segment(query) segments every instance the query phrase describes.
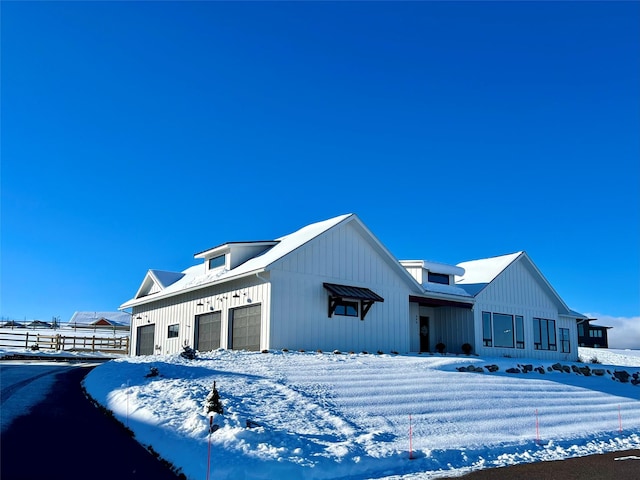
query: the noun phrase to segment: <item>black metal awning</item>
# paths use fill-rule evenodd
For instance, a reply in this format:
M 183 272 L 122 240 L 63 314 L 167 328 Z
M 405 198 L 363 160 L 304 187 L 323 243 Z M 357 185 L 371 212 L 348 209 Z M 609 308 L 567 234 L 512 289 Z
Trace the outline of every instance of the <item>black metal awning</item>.
M 371 307 L 375 302 L 384 302 L 383 298 L 368 288 L 328 283 L 323 283 L 324 288 L 328 290 L 330 294 L 329 316 L 331 317 L 339 301 L 342 301 L 348 299 L 360 300 L 362 304 L 360 319 L 363 320 Z

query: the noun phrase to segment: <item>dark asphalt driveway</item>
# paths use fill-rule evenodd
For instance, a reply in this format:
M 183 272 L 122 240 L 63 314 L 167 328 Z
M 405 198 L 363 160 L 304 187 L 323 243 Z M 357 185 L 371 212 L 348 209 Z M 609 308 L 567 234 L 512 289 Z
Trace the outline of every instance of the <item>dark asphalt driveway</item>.
M 3 434 L 0 443 L 0 479 L 5 480 L 79 479 L 104 480 L 146 479 L 161 480 L 177 480 L 177 476 L 126 433 L 124 429 L 92 405 L 85 397 L 81 389 L 81 381 L 92 368 L 80 367 L 61 368 L 56 375 L 54 387 L 40 403 L 33 407 L 28 415 L 16 418 Z M 8 392 L 13 396 L 20 395 L 20 390 Z

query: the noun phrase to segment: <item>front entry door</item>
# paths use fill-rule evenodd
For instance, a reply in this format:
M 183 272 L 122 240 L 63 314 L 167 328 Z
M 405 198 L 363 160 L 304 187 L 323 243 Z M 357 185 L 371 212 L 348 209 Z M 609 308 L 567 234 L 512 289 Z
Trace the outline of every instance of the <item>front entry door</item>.
M 420 324 L 420 352 L 428 352 L 430 348 L 429 341 L 429 317 L 424 316 L 420 316 L 419 320 Z

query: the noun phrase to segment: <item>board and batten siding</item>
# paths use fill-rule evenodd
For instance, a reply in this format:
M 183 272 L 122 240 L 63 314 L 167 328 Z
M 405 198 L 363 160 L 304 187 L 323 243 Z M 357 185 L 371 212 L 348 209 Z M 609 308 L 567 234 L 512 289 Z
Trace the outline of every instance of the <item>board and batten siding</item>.
M 463 308 L 455 307 L 442 306 L 433 309 L 433 319 L 431 323 L 430 341 L 433 351 L 437 343 L 443 343 L 445 346 L 445 351 L 451 353 L 462 353 L 462 344 L 467 343 L 473 345 L 475 336 L 474 331 L 474 318 L 472 310 Z
M 270 285 L 261 281 L 256 277 L 250 277 L 242 282 L 227 283 L 222 286 L 205 288 L 133 307 L 132 312 L 131 340 L 133 346 L 137 345 L 137 326 L 155 325 L 154 344 L 154 354 L 168 354 L 182 352 L 184 345 L 195 346 L 195 320 L 198 315 L 221 311 L 221 347 L 227 348 L 229 340 L 229 318 L 231 309 L 244 306 L 260 304 L 262 313 L 261 330 L 261 348 L 267 348 L 269 336 L 268 328 L 269 296 Z M 179 325 L 178 337 L 168 339 L 168 326 L 175 324 Z M 200 301 L 203 306 L 197 306 Z M 135 347 L 131 351 L 135 353 Z M 235 293 L 238 297 L 234 298 Z
M 476 296 L 476 301 L 473 311 L 476 328 L 475 335 L 475 342 L 477 353 L 488 356 L 508 356 L 520 358 L 537 358 L 543 360 L 558 360 L 573 361 L 577 360 L 577 334 L 576 321 L 567 317 L 559 315 L 559 301 L 542 287 L 535 277 L 521 260 L 512 264 L 490 284 Z M 524 349 L 499 347 L 487 347 L 483 346 L 482 312 L 498 313 L 512 315 L 521 315 L 524 319 Z M 533 318 L 556 320 L 556 336 L 558 347 L 557 351 L 545 350 L 536 350 L 534 344 Z M 570 332 L 571 351 L 567 353 L 561 353 L 559 341 L 559 328 L 568 328 Z
M 405 352 L 409 350 L 409 289 L 407 282 L 382 254 L 377 250 L 350 223 L 337 227 L 314 239 L 285 257 L 270 270 L 272 290 L 271 335 L 271 348 L 276 348 L 331 351 L 392 351 Z M 329 294 L 323 286 L 324 282 L 335 283 L 368 288 L 384 298 L 384 302 L 375 302 L 363 321 L 356 317 L 336 316 L 328 317 Z

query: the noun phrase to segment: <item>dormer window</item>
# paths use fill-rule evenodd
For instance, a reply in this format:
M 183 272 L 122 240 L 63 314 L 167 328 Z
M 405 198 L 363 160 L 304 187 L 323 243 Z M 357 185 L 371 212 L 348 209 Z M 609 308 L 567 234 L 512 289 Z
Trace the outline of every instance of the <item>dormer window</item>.
M 440 284 L 449 285 L 450 283 L 450 276 L 446 274 L 436 273 L 429 271 L 428 274 L 428 282 L 431 283 L 436 283 Z
M 208 269 L 210 270 L 225 266 L 225 255 L 219 255 L 208 260 Z

